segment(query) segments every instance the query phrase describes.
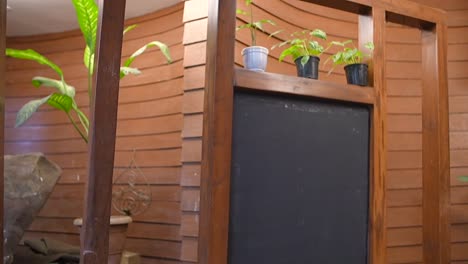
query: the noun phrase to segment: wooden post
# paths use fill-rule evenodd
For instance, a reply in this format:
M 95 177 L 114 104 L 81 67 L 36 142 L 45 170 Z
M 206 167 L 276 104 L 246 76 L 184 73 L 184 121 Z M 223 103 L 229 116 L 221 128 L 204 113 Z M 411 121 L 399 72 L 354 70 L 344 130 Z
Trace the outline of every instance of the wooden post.
M 204 112 L 202 161 L 200 223 L 199 263 L 210 264 L 219 264 L 227 262 L 228 252 L 229 200 L 230 194 L 231 149 L 234 75 L 234 54 L 236 10 L 236 1 L 210 0 L 209 5 L 207 53 L 205 103 Z
M 7 0 L 1 0 L 0 5 L 0 67 L 0 191 L 0 196 L 2 199 L 0 199 L 0 209 L 1 213 L 0 222 L 3 229 L 4 224 L 3 220 L 4 210 L 3 198 L 4 196 L 4 145 L 5 137 L 4 133 L 5 119 L 5 101 L 4 97 L 5 91 L 5 81 L 6 61 L 5 57 L 6 41 L 6 18 Z M 2 245 L 0 252 L 0 260 L 3 261 L 4 254 Z M 3 232 L 1 232 L 0 237 L 0 241 L 4 241 Z
M 386 66 L 385 61 L 385 56 L 386 36 L 385 32 L 386 20 L 386 13 L 384 9 L 378 7 L 374 7 L 369 15 L 364 14 L 359 16 L 359 45 L 361 49 L 365 50 L 364 45 L 369 42 L 374 42 L 375 48 L 372 59 L 369 64 L 369 68 L 370 84 L 373 85 L 376 98 L 372 113 L 371 140 L 370 191 L 369 243 L 370 263 L 375 264 L 382 263 L 386 263 L 386 203 L 386 154 L 387 150 L 386 137 L 386 91 L 385 70 Z
M 109 227 L 111 208 L 112 184 L 117 116 L 120 74 L 120 67 L 125 7 L 125 0 L 99 0 L 99 20 L 96 47 L 95 77 L 93 81 L 94 93 L 91 111 L 91 122 L 89 138 L 89 177 L 86 188 L 86 199 L 84 217 L 84 225 L 82 231 L 81 263 L 88 264 L 104 264 L 108 262 L 109 240 Z
M 423 238 L 424 264 L 444 264 L 450 262 L 450 226 L 449 222 L 450 210 L 449 142 L 448 123 L 448 97 L 447 64 L 447 29 L 445 24 L 438 23 L 433 30 L 422 30 L 422 64 L 423 94 L 422 98 L 423 136 Z

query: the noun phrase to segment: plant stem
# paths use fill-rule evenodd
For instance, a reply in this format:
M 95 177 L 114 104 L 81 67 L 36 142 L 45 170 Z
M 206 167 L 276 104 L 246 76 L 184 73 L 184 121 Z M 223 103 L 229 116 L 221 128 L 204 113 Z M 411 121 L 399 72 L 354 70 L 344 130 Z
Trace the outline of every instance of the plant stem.
M 90 54 L 89 58 L 88 59 L 88 66 L 89 64 L 88 71 L 88 87 L 89 103 L 91 107 L 92 99 L 92 80 L 94 67 L 94 63 L 92 61 L 92 54 Z M 93 63 L 93 66 L 90 64 Z M 90 52 L 91 53 L 91 50 Z
M 69 112 L 66 113 L 68 117 L 75 129 L 80 135 L 85 142 L 88 143 L 88 139 L 86 135 L 83 134 L 83 133 L 78 127 L 76 123 L 73 119 Z
M 253 20 L 253 13 L 252 2 L 249 6 L 250 10 L 250 23 L 252 26 L 250 27 L 252 42 L 252 46 L 256 46 L 256 31 L 255 33 L 256 28 L 253 23 L 254 23 Z
M 89 128 L 89 121 L 87 117 L 76 105 L 76 103 L 74 103 L 73 108 L 77 114 L 80 120 L 81 125 L 82 125 L 85 130 L 86 134 L 88 134 Z

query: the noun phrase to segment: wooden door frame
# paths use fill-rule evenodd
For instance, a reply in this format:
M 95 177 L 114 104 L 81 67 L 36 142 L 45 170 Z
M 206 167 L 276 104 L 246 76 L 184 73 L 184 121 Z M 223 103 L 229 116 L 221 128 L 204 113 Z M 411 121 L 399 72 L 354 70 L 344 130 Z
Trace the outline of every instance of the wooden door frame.
M 385 26 L 387 21 L 420 28 L 423 32 L 423 92 L 423 181 L 423 243 L 425 264 L 448 263 L 450 255 L 449 221 L 449 171 L 447 65 L 447 36 L 446 15 L 443 11 L 404 0 L 302 0 L 304 1 L 325 6 L 359 15 L 359 40 L 360 46 L 369 41 L 373 41 L 376 47 L 372 61 L 370 74 L 373 84 L 375 101 L 372 113 L 370 197 L 370 254 L 369 259 L 371 264 L 386 263 L 386 176 L 387 130 L 386 112 L 385 45 L 386 41 Z M 203 130 L 202 173 L 200 219 L 199 262 L 205 264 L 227 264 L 228 252 L 229 199 L 230 184 L 233 99 L 236 77 L 233 73 L 235 36 L 235 1 L 210 0 L 208 22 L 208 38 L 205 101 Z

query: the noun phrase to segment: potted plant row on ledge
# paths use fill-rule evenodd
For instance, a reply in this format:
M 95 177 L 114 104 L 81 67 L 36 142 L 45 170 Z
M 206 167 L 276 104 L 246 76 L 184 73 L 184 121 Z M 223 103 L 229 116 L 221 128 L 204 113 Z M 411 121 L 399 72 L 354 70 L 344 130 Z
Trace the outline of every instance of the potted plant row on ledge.
M 284 48 L 279 57 L 280 62 L 290 55 L 296 66 L 297 72 L 297 76 L 307 78 L 318 79 L 319 72 L 320 56 L 331 48 L 337 46 L 343 48 L 329 57 L 325 62 L 332 60 L 334 64 L 329 72 L 329 75 L 337 65 L 344 65 L 348 84 L 364 86 L 368 86 L 368 66 L 364 61 L 365 58 L 370 58 L 374 49 L 373 43 L 367 43 L 365 47 L 367 51 L 361 50 L 353 46 L 353 41 L 347 40 L 342 42 L 332 41 L 328 43 L 324 43 L 327 39 L 327 33 L 320 29 L 306 30 L 308 29 L 292 33 L 289 39 L 275 45 L 270 49 L 280 48 Z M 238 9 L 237 14 L 248 17 L 248 22 L 236 28 L 237 31 L 243 29 L 249 29 L 252 45 L 242 50 L 243 62 L 244 68 L 255 71 L 262 72 L 266 71 L 268 55 L 269 53 L 267 48 L 257 45 L 257 38 L 256 34 L 257 30 L 265 32 L 263 24 L 277 25 L 272 21 L 266 18 L 254 22 L 253 9 L 254 0 L 245 0 L 245 5 L 249 8 L 248 12 Z M 279 30 L 270 34 L 269 37 L 276 35 L 283 30 Z

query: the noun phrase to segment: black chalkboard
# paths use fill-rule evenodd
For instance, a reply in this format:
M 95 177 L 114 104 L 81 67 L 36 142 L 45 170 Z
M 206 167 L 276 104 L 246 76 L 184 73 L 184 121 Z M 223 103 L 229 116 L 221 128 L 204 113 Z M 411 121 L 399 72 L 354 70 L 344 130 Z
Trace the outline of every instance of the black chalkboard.
M 369 135 L 370 109 L 366 106 L 316 99 L 292 97 L 281 95 L 254 94 L 236 91 L 233 130 L 230 217 L 229 232 L 229 264 L 367 264 L 368 240 L 369 170 Z

